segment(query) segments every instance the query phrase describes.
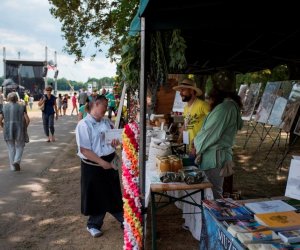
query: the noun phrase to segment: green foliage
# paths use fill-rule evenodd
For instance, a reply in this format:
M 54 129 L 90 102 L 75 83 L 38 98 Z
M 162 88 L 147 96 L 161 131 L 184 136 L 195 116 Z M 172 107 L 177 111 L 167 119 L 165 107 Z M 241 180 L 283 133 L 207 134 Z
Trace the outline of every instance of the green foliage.
M 138 88 L 139 79 L 140 61 L 140 39 L 139 35 L 134 37 L 128 37 L 125 39 L 123 47 L 122 46 L 121 60 L 118 64 L 117 71 L 118 77 L 117 81 L 122 82 L 124 81 L 129 84 L 132 90 L 134 90 Z
M 151 74 L 150 76 L 152 80 L 153 81 L 162 85 L 166 80 L 167 79 L 168 71 L 168 67 L 166 59 L 166 55 L 168 55 L 169 54 L 165 52 L 166 50 L 164 45 L 163 47 L 164 41 L 163 43 L 162 33 L 159 31 L 156 32 L 151 34 L 151 52 L 150 56 L 151 70 Z
M 181 70 L 185 68 L 186 68 L 187 64 L 185 56 L 185 51 L 187 47 L 184 38 L 180 35 L 181 31 L 179 30 L 174 30 L 172 33 L 171 41 L 169 47 L 169 55 L 170 59 L 169 64 L 169 68 L 172 70 Z
M 4 77 L 0 77 L 0 85 L 1 87 L 4 80 Z
M 107 56 L 111 58 L 111 60 L 116 60 L 116 55 L 121 54 L 122 40 L 126 34 L 128 34 L 130 23 L 134 16 L 138 7 L 139 0 L 103 0 L 99 1 L 89 0 L 68 0 L 64 1 L 58 0 L 49 0 L 50 5 L 51 3 L 50 13 L 62 23 L 63 38 L 67 41 L 64 49 L 67 53 L 75 55 L 77 61 L 82 60 L 86 55 L 87 48 L 92 51 L 89 56 L 93 58 L 100 52 L 102 52 L 101 47 L 105 44 L 109 44 L 110 48 Z
M 271 70 L 269 69 L 264 70 L 256 72 L 249 73 L 243 74 L 238 74 L 236 77 L 236 85 L 238 89 L 240 85 L 244 83 L 249 83 L 247 84 L 253 83 L 257 83 L 261 82 L 264 87 L 268 81 L 277 81 L 288 80 L 288 69 L 286 65 L 279 65 Z

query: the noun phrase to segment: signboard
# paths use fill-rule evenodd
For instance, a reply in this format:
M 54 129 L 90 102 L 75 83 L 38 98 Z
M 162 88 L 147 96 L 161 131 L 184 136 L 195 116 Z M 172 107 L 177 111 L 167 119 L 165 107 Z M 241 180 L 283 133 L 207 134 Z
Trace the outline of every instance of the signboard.
M 248 86 L 246 90 L 245 91 L 245 86 L 241 85 L 243 86 L 242 90 L 243 90 L 240 94 L 241 99 L 243 106 L 242 115 L 242 119 L 245 121 L 250 121 L 254 112 L 256 104 L 258 99 L 259 93 L 261 87 L 261 83 L 252 83 L 249 88 Z
M 291 162 L 289 170 L 288 178 L 285 192 L 285 196 L 295 199 L 300 200 L 300 163 L 299 156 L 297 157 L 294 156 L 294 159 L 291 160 Z
M 88 86 L 88 92 L 91 93 L 92 93 L 92 84 L 89 83 Z
M 271 113 L 273 106 L 278 95 L 278 92 L 280 88 L 281 84 L 281 82 L 268 82 L 266 86 L 262 97 L 260 103 L 255 117 L 255 121 L 262 123 L 267 123 L 269 117 Z
M 179 91 L 176 91 L 176 93 L 173 105 L 172 111 L 175 112 L 179 112 L 183 113 L 184 109 L 184 107 L 186 104 L 187 103 L 183 102 Z

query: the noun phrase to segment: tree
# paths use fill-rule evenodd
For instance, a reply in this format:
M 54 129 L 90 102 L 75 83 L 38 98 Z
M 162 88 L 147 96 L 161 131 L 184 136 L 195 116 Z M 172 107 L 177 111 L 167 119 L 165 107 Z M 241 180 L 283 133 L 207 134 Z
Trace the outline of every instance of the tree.
M 107 56 L 114 62 L 121 53 L 122 43 L 129 30 L 130 23 L 136 12 L 139 4 L 139 0 L 111 0 L 103 0 L 99 1 L 89 0 L 70 0 L 66 1 L 56 0 L 49 0 L 50 5 L 51 3 L 50 13 L 62 23 L 62 30 L 66 43 L 64 50 L 68 53 L 76 56 L 76 61 L 82 60 L 85 56 L 84 50 L 93 43 L 95 50 L 90 54 L 91 58 L 95 58 L 98 52 L 102 52 L 101 46 L 105 44 L 110 46 Z

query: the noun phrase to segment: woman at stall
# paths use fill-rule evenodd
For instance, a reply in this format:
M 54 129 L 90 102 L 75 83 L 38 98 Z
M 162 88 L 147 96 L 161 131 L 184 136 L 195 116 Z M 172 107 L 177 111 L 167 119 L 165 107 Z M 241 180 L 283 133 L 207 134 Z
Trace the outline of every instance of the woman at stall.
M 209 102 L 211 106 L 211 111 L 205 120 L 202 128 L 195 137 L 194 142 L 197 154 L 196 161 L 200 169 L 204 171 L 209 180 L 213 185 L 212 191 L 215 199 L 222 198 L 224 177 L 220 175 L 221 169 L 229 164 L 232 164 L 232 148 L 234 144 L 234 140 L 238 130 L 242 128 L 241 110 L 242 104 L 239 96 L 233 92 L 229 92 L 214 88 L 209 95 Z

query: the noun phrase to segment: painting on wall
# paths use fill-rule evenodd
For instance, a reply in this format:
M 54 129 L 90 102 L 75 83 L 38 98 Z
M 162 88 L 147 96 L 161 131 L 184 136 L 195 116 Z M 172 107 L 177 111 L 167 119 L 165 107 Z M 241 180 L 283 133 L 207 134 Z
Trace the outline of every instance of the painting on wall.
M 253 114 L 256 106 L 259 94 L 260 89 L 261 87 L 261 83 L 253 83 L 248 87 L 247 85 L 247 88 L 243 97 L 240 95 L 243 106 L 242 113 L 242 118 L 244 121 L 248 121 L 251 120 Z
M 268 82 L 266 86 L 257 110 L 255 117 L 255 121 L 266 124 L 269 118 L 274 104 L 276 100 L 279 95 L 281 83 L 280 81 L 276 82 Z

